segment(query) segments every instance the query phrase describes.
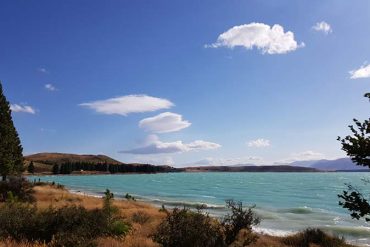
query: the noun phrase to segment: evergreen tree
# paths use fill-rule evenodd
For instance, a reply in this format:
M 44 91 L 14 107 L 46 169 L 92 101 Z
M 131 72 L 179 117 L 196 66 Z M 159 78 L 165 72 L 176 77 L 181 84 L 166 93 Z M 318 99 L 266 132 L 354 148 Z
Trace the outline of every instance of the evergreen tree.
M 19 137 L 17 132 L 14 126 L 11 114 L 10 105 L 3 93 L 1 82 L 0 83 L 0 175 L 2 176 L 2 180 L 5 181 L 8 175 L 12 175 L 19 174 L 23 171 L 23 158 L 22 151 L 23 151 Z
M 33 164 L 32 160 L 28 166 L 27 171 L 28 169 L 28 172 L 33 174 L 35 170 L 34 163 Z
M 52 169 L 52 173 L 55 174 L 59 174 L 59 165 L 58 164 L 54 164 Z

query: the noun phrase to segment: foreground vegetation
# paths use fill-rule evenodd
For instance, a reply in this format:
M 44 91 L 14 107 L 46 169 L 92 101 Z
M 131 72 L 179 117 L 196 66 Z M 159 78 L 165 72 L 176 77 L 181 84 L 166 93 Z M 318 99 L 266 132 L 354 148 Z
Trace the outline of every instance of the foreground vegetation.
M 253 213 L 253 209 L 243 209 L 242 204 L 232 201 L 226 202 L 231 214 L 220 220 L 210 217 L 200 206 L 197 211 L 191 211 L 185 208 L 169 210 L 163 208 L 159 209 L 143 203 L 128 198 L 124 200 L 114 200 L 113 194 L 107 191 L 102 199 L 84 195 L 71 194 L 60 185 L 46 184 L 36 182 L 36 186 L 26 189 L 33 195 L 21 200 L 30 202 L 23 202 L 11 193 L 7 195 L 6 202 L 0 203 L 0 246 L 92 246 L 113 247 L 117 246 L 138 247 L 152 247 L 211 246 L 226 246 L 237 247 L 241 246 L 262 247 L 304 247 L 314 246 L 337 247 L 349 247 L 342 239 L 330 236 L 317 229 L 309 229 L 301 233 L 287 237 L 277 237 L 253 233 L 252 227 L 259 223 L 258 217 Z

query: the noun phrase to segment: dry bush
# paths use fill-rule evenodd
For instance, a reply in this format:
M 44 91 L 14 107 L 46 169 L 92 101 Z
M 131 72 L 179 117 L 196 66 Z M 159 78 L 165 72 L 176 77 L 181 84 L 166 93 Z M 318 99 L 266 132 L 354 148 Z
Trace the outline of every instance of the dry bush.
M 272 236 L 266 235 L 259 235 L 259 236 L 258 240 L 254 243 L 248 246 L 251 247 L 288 247 L 288 246 L 281 242 L 281 237 Z
M 48 247 L 45 243 L 35 242 L 29 243 L 31 242 L 17 242 L 13 240 L 9 239 L 3 240 L 5 241 L 0 242 L 0 247 Z
M 140 210 L 140 211 L 137 212 L 132 215 L 132 221 L 141 225 L 142 225 L 150 221 L 151 217 L 145 212 Z
M 298 247 L 309 247 L 315 245 L 323 247 L 348 247 L 351 245 L 346 244 L 344 239 L 333 236 L 330 235 L 319 229 L 314 229 L 308 228 L 308 229 L 293 235 L 285 237 L 281 241 L 285 244 L 289 246 Z

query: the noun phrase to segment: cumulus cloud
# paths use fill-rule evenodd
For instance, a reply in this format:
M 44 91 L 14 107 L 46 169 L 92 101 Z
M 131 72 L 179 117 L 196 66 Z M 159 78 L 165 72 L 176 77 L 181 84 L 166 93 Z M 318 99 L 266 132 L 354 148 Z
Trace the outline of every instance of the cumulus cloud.
M 140 121 L 139 123 L 139 127 L 147 131 L 155 133 L 165 133 L 178 131 L 185 128 L 190 127 L 191 123 L 187 121 L 182 119 L 182 115 L 174 113 L 169 112 L 165 112 L 160 114 L 153 117 L 146 118 Z
M 331 28 L 330 24 L 326 23 L 328 22 L 322 21 L 321 22 L 317 22 L 312 28 L 316 31 L 326 33 L 324 34 L 328 34 L 332 32 L 332 28 Z
M 121 115 L 125 116 L 131 113 L 135 113 L 150 112 L 162 109 L 166 109 L 170 108 L 175 105 L 170 101 L 166 99 L 158 98 L 145 95 L 129 95 L 118 97 L 85 103 L 80 104 L 80 106 L 86 107 L 94 110 L 99 113 L 112 115 L 113 114 Z
M 230 48 L 239 47 L 243 47 L 247 49 L 251 49 L 256 48 L 262 50 L 262 53 L 273 54 L 282 54 L 290 52 L 295 50 L 300 47 L 304 47 L 304 43 L 298 44 L 294 37 L 294 33 L 290 31 L 285 32 L 283 26 L 276 24 L 272 26 L 262 23 L 251 23 L 238 26 L 235 26 L 220 35 L 215 43 L 205 46 L 212 48 L 225 47 Z
M 270 145 L 270 140 L 262 139 L 264 138 L 260 138 L 255 140 L 250 141 L 247 143 L 248 147 L 252 147 L 259 148 L 269 147 Z
M 34 108 L 30 106 L 26 105 L 12 104 L 10 106 L 11 111 L 14 112 L 20 112 L 24 113 L 35 114 L 36 112 Z
M 56 91 L 57 89 L 54 85 L 50 84 L 45 84 L 44 88 L 49 91 Z
M 352 79 L 369 78 L 370 78 L 370 64 L 363 64 L 359 69 L 353 70 L 349 72 L 351 76 L 350 78 Z
M 172 153 L 176 153 L 193 151 L 206 150 L 216 149 L 222 146 L 216 143 L 201 140 L 197 140 L 189 143 L 183 143 L 182 141 L 168 142 L 164 142 L 160 141 L 156 135 L 150 135 L 144 145 L 140 147 L 128 150 L 120 151 L 121 153 L 138 154 L 151 154 Z

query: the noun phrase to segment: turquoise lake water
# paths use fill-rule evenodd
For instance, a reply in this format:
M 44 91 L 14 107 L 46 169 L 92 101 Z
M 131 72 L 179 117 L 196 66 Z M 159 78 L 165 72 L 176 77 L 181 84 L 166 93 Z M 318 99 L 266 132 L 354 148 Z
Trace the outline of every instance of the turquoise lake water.
M 142 200 L 159 206 L 163 204 L 169 207 L 185 205 L 189 207 L 194 207 L 198 204 L 207 204 L 209 213 L 221 217 L 227 212 L 224 206 L 227 199 L 242 201 L 244 205 L 256 205 L 256 211 L 263 220 L 256 230 L 271 234 L 280 235 L 286 234 L 309 227 L 319 227 L 344 237 L 350 242 L 363 245 L 370 246 L 370 224 L 365 222 L 351 219 L 347 211 L 341 208 L 338 204 L 337 194 L 341 193 L 346 188 L 345 183 L 351 183 L 370 195 L 370 186 L 363 183 L 361 179 L 365 178 L 370 179 L 370 173 L 167 173 L 165 174 L 145 174 L 125 175 L 53 176 L 29 177 L 30 181 L 39 178 L 43 181 L 53 181 L 64 185 L 73 192 L 84 193 L 101 196 L 107 187 L 119 198 L 128 193 Z

